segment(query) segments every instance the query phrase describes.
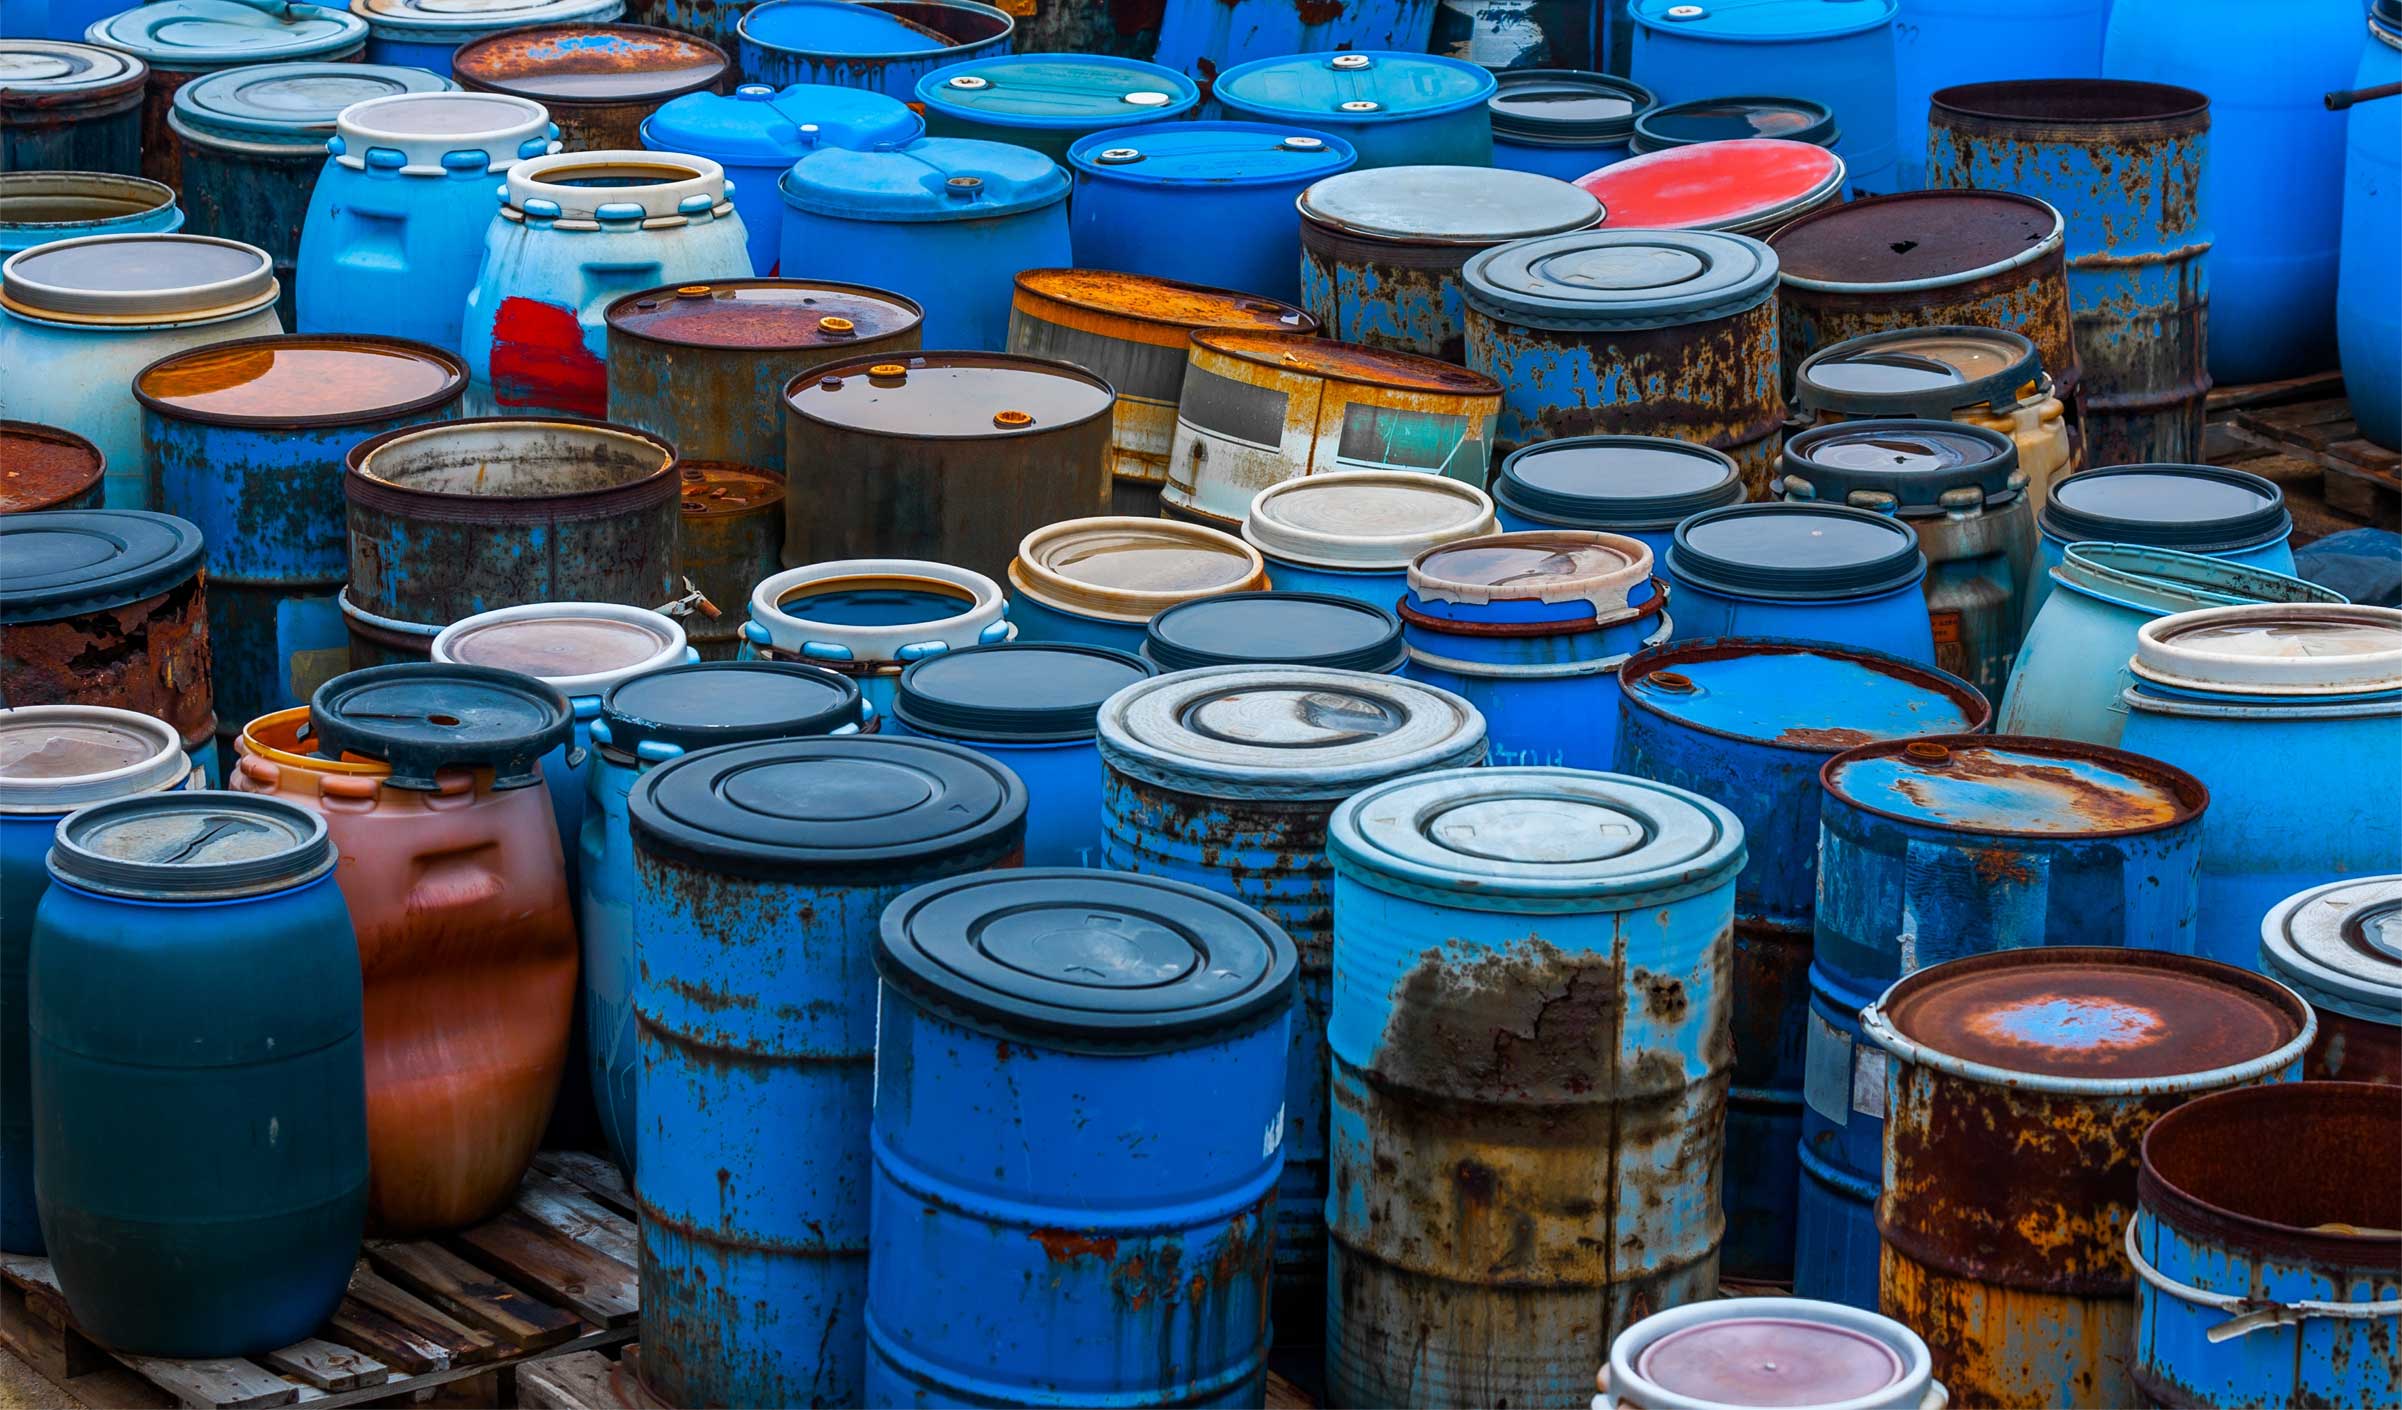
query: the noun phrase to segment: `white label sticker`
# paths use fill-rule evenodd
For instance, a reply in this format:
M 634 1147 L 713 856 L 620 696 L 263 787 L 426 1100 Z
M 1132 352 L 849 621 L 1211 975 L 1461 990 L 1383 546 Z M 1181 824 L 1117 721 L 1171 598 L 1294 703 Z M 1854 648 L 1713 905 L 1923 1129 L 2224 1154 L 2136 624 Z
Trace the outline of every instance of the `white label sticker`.
M 1857 1050 L 1852 1076 L 1851 1103 L 1854 1112 L 1881 1121 L 1885 1116 L 1887 1085 L 1887 1054 L 1880 1049 L 1863 1043 Z
M 1847 1124 L 1849 1112 L 1848 1092 L 1851 1064 L 1851 1039 L 1812 1007 L 1806 1037 L 1804 1093 L 1808 1108 L 1839 1127 Z
M 1272 1155 L 1280 1146 L 1284 1137 L 1286 1108 L 1281 1103 L 1274 1118 L 1263 1134 L 1262 1159 Z

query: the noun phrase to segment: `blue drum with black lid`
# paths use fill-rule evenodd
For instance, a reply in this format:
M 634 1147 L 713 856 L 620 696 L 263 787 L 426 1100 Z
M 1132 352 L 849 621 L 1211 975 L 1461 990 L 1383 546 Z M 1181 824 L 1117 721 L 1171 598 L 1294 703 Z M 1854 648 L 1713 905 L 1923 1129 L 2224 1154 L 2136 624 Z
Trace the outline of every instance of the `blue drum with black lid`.
M 1880 194 L 1922 185 L 1923 130 L 1916 146 L 1897 140 L 1897 24 L 1902 0 L 1630 0 L 1635 29 L 1629 74 L 1669 104 L 1712 98 L 1727 91 L 1784 93 L 1821 104 L 1832 112 L 1841 132 L 1829 146 L 1843 159 L 1854 194 Z
M 2037 521 L 2040 532 L 2024 620 L 2029 627 L 2051 591 L 2050 570 L 2060 567 L 2068 544 L 2091 542 L 2143 545 L 2214 557 L 2284 575 L 2296 573 L 2290 541 L 2293 525 L 2280 485 L 2248 471 L 2216 465 L 2152 464 L 2118 466 L 2092 470 L 2055 482 Z
M 1664 569 L 1676 592 L 1676 636 L 1681 640 L 1718 636 L 1771 636 L 1873 649 L 1931 666 L 1938 664 L 1930 613 L 1920 586 L 1928 566 L 1913 529 L 1894 517 L 1843 505 L 1787 502 L 1736 505 L 1696 514 L 1677 527 Z
M 918 80 L 914 96 L 931 135 L 1008 143 L 1038 151 L 1065 165 L 1071 147 L 1085 135 L 1187 117 L 1198 108 L 1202 97 L 1195 82 L 1174 70 L 1133 59 L 1086 53 L 1032 53 L 985 57 L 940 68 Z
M 1272 591 L 1229 594 L 1182 604 L 1152 618 L 1141 655 L 1164 672 L 1228 665 L 1295 665 L 1386 674 L 1398 673 L 1408 656 L 1400 622 L 1392 611 L 1356 599 L 1332 594 Z
M 1493 134 L 1493 164 L 1497 167 L 1534 173 L 1572 182 L 1628 157 L 1636 121 L 1659 102 L 1649 90 L 1626 78 L 1571 69 L 1515 69 L 1497 75 L 1498 89 L 1486 103 Z
M 1486 105 L 1498 86 L 1493 74 L 1473 64 L 1420 52 L 1376 51 L 1289 53 L 1232 66 L 1217 74 L 1210 93 L 1226 116 L 1260 122 L 1290 122 L 1344 136 L 1357 151 L 1359 168 L 1411 165 L 1492 166 L 1493 136 Z M 1163 41 L 1161 61 L 1175 65 Z
M 1066 152 L 1075 185 L 1070 210 L 1071 240 L 1076 266 L 1169 278 L 1298 303 L 1299 242 L 1292 202 L 1315 181 L 1352 169 L 1359 157 L 1350 142 L 1321 129 L 1287 123 L 1201 121 L 1114 128 L 1078 139 Z M 1188 239 L 1192 230 L 1207 227 L 1208 240 Z
M 1746 495 L 1739 466 L 1724 452 L 1678 439 L 1635 435 L 1591 435 L 1539 441 L 1514 451 L 1501 462 L 1490 487 L 1500 527 L 1507 533 L 1559 529 L 1590 530 L 1636 538 L 1652 549 L 1656 563 L 1665 560 L 1676 525 L 1697 512 L 1743 502 Z
M 1840 136 L 1831 109 L 1824 104 L 1794 97 L 1740 95 L 1666 103 L 1636 117 L 1630 147 L 1638 155 L 1701 142 L 1763 138 L 1800 141 L 1831 148 Z

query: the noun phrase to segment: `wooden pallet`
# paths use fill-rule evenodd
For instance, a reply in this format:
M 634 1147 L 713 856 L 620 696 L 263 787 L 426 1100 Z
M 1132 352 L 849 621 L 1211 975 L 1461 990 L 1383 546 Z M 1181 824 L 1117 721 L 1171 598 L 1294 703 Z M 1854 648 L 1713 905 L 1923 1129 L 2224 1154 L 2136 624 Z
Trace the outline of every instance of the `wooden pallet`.
M 490 1377 L 496 1393 L 478 1398 L 504 1405 L 525 1367 L 631 1342 L 638 1312 L 636 1235 L 625 1183 L 608 1161 L 576 1152 L 539 1155 L 510 1208 L 480 1225 L 438 1238 L 368 1241 L 338 1310 L 313 1338 L 248 1359 L 180 1360 L 112 1353 L 79 1332 L 46 1259 L 0 1255 L 0 1341 L 71 1393 L 81 1378 L 120 1366 L 179 1405 L 207 1410 L 307 1405 L 312 1410 L 397 1399 L 470 1378 Z
M 2264 474 L 2286 486 L 2290 500 L 2310 489 L 2332 515 L 2323 526 L 2306 522 L 2304 504 L 2295 504 L 2299 540 L 2363 522 L 2391 529 L 2402 524 L 2402 455 L 2361 439 L 2338 375 L 2324 374 L 2280 382 L 2214 389 L 2209 398 L 2209 459 Z

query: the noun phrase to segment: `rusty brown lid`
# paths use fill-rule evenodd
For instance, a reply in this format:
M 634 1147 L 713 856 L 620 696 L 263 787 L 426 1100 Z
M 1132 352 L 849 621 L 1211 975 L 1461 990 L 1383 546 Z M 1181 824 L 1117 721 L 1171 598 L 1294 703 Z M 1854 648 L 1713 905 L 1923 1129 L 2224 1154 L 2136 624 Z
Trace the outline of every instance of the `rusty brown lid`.
M 1313 333 L 1320 324 L 1310 314 L 1296 307 L 1256 295 L 1140 274 L 1069 268 L 1046 268 L 1021 271 L 1014 280 L 1020 299 L 1033 304 L 1047 301 L 1091 314 L 1181 328 L 1215 328 L 1291 333 Z
M 2061 248 L 2065 231 L 2060 213 L 2038 198 L 1999 191 L 1927 190 L 1872 197 L 1829 207 L 1799 218 L 1768 237 L 1786 285 L 1817 289 L 1901 288 L 1952 283 L 2044 257 Z
M 88 493 L 101 481 L 105 468 L 104 456 L 92 442 L 70 431 L 37 423 L 9 420 L 0 422 L 0 514 L 13 514 L 50 509 L 69 504 Z
M 1233 358 L 1295 374 L 1401 391 L 1451 394 L 1466 397 L 1499 398 L 1500 385 L 1487 375 L 1428 357 L 1340 342 L 1326 338 L 1228 331 L 1195 333 L 1194 343 Z
M 681 461 L 679 466 L 682 488 L 681 512 L 686 519 L 732 516 L 746 512 L 772 509 L 782 504 L 786 485 L 783 476 L 746 465 L 709 461 Z
M 733 66 L 725 50 L 704 40 L 666 29 L 632 25 L 567 24 L 511 29 L 458 47 L 452 59 L 454 77 L 466 87 L 538 99 L 550 105 L 600 104 L 666 98 L 715 86 Z
M 860 285 L 793 279 L 722 279 L 649 289 L 621 297 L 610 304 L 604 314 L 611 333 L 688 346 L 757 349 L 838 347 L 867 343 L 907 333 L 923 323 L 923 307 L 905 296 Z
M 1921 827 L 1986 836 L 2080 839 L 2134 836 L 2198 819 L 2209 802 L 2208 789 L 2189 773 L 2143 756 L 2077 741 L 1950 734 L 1869 743 L 1828 761 L 1820 777 L 1829 797 L 1865 811 Z M 2031 863 L 2005 848 L 1996 848 L 1992 866 L 2001 875 L 2023 874 Z
M 278 335 L 213 344 L 161 358 L 135 375 L 133 394 L 148 410 L 173 419 L 238 426 L 323 426 L 398 419 L 457 401 L 468 382 L 467 366 L 454 354 L 433 346 L 402 339 L 363 335 Z
M 785 402 L 804 420 L 866 433 L 910 439 L 988 439 L 1045 433 L 1083 424 L 1110 412 L 1116 393 L 1102 378 L 1066 362 L 1000 353 L 940 351 L 880 354 L 821 366 L 796 377 L 785 389 Z

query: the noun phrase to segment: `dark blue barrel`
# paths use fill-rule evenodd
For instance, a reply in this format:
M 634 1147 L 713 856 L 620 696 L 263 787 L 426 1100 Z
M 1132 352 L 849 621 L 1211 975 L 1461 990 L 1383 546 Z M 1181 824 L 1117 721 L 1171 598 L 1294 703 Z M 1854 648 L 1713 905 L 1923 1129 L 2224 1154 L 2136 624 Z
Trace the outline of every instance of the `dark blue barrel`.
M 1215 79 L 1211 94 L 1226 116 L 1262 122 L 1290 122 L 1339 134 L 1356 148 L 1359 168 L 1420 164 L 1482 166 L 1492 165 L 1492 132 L 1485 105 L 1497 87 L 1493 75 L 1467 62 L 1415 52 L 1423 46 L 1370 44 L 1355 52 L 1299 52 L 1291 49 L 1223 70 Z M 1182 67 L 1164 41 L 1158 61 Z M 1370 10 L 1393 0 L 1364 0 Z M 1238 7 L 1217 5 L 1222 14 Z
M 1520 69 L 1498 74 L 1498 88 L 1487 104 L 1494 140 L 1494 166 L 1573 181 L 1630 156 L 1630 143 L 1637 119 L 1658 105 L 1648 90 L 1628 79 L 1571 69 Z
M 1155 616 L 1148 625 L 1142 655 L 1162 670 L 1177 671 L 1222 665 L 1279 664 L 1391 674 L 1400 670 L 1407 657 L 1400 620 L 1389 610 L 1346 596 L 1316 593 L 1256 592 L 1224 595 L 1179 605 Z
M 2038 517 L 2040 535 L 2024 611 L 2029 626 L 2051 591 L 2050 571 L 2061 566 L 2067 545 L 2084 542 L 2142 545 L 2225 559 L 2240 565 L 2292 576 L 2296 567 L 2289 541 L 2293 525 L 2279 484 L 2246 471 L 2214 465 L 2120 465 L 2086 472 L 2057 483 Z
M 1734 1061 L 1727 1111 L 1724 1198 L 1729 1230 L 1720 1258 L 1727 1277 L 1756 1281 L 1792 1282 L 1812 924 L 1818 876 L 1819 770 L 1829 757 L 1867 741 L 1982 730 L 1991 714 L 1987 703 L 1967 681 L 1896 657 L 1832 646 L 1751 638 L 1722 638 L 1666 645 L 1640 653 L 1621 667 L 1622 698 L 1615 771 L 1702 793 L 1730 809 L 1743 822 L 1748 858 L 1736 881 L 1731 1013 Z
M 1742 502 L 1746 496 L 1739 466 L 1722 451 L 1671 438 L 1627 435 L 1593 435 L 1538 441 L 1506 456 L 1490 486 L 1500 527 L 1510 532 L 1562 529 L 1590 530 L 1637 538 L 1653 550 L 1655 563 L 1664 561 L 1676 525 L 1697 512 Z
M 620 18 L 627 8 L 621 0 L 463 0 L 360 0 L 355 13 L 369 24 L 365 58 L 369 64 L 418 67 L 449 78 L 455 50 L 506 29 L 579 23 L 602 26 Z
M 873 953 L 881 991 L 875 1053 L 874 1156 L 865 1405 L 1257 1406 L 1265 1390 L 1274 1212 L 1287 1135 L 1285 1070 L 1298 964 L 1292 940 L 1258 912 L 1195 886 L 1143 877 L 1046 868 L 940 880 L 904 894 L 884 911 Z
M 35 1190 L 51 1266 L 81 1332 L 120 1352 L 179 1358 L 243 1357 L 282 1348 L 314 1333 L 345 1296 L 365 1223 L 369 1182 L 361 964 L 347 908 L 332 876 L 337 854 L 321 815 L 282 799 L 207 791 L 151 794 L 91 805 L 61 821 L 48 863 L 53 882 L 37 909 L 31 950 L 31 1109 L 37 1131 Z
M 1662 104 L 1637 117 L 1631 142 L 1632 152 L 1640 154 L 1704 142 L 1756 138 L 1795 140 L 1831 148 L 1840 135 L 1832 110 L 1826 104 L 1795 97 L 1743 95 L 1707 98 Z
M 1801 1296 L 1873 1308 L 1879 1296 L 1879 1238 L 1871 1209 L 1883 1182 L 1887 1057 L 1861 1037 L 1860 1012 L 1899 978 L 1954 958 L 2049 945 L 2107 946 L 2193 953 L 2204 813 L 2211 795 L 2193 775 L 2148 758 L 2081 742 L 1953 734 L 1867 744 L 1825 765 L 1814 960 L 1811 968 L 1795 1286 Z
M 1081 268 L 1150 275 L 1297 302 L 1298 225 L 1292 217 L 1293 201 L 1315 181 L 1352 169 L 1358 158 L 1351 142 L 1310 126 L 1279 122 L 1181 122 L 1100 131 L 1075 142 L 1066 155 L 1075 181 L 1069 221 L 1075 264 Z M 1212 238 L 1191 240 L 1188 232 L 1206 225 Z
M 863 1316 L 868 1282 L 870 1137 L 878 999 L 870 951 L 883 908 L 907 888 L 932 878 L 1014 863 L 1023 843 L 1026 789 L 1007 768 L 964 748 L 923 739 L 772 740 L 704 750 L 663 763 L 636 782 L 630 800 L 638 1037 L 636 1202 L 641 1242 L 643 1380 L 670 1405 L 865 1405 Z
M 1334 51 L 1392 51 L 1380 57 L 1421 57 L 1427 52 L 1437 0 L 1342 0 L 1339 4 L 1307 7 L 1271 0 L 1165 0 L 1155 62 L 1185 71 L 1198 79 L 1223 79 L 1239 68 L 1274 62 L 1286 56 L 1306 56 L 1322 61 Z
M 82 37 L 82 25 L 52 38 L 23 37 L 32 31 L 18 30 L 12 6 L 10 36 L 0 40 L 0 172 L 85 172 L 137 176 L 141 170 L 141 119 L 148 65 L 128 53 L 70 41 Z
M 1919 589 L 1928 567 L 1913 530 L 1893 517 L 1840 505 L 1769 503 L 1736 505 L 1695 515 L 1677 527 L 1664 569 L 1676 592 L 1676 635 L 1680 640 L 1717 636 L 1768 636 L 1833 643 L 1883 651 L 1931 666 L 1938 661 L 1927 602 Z

